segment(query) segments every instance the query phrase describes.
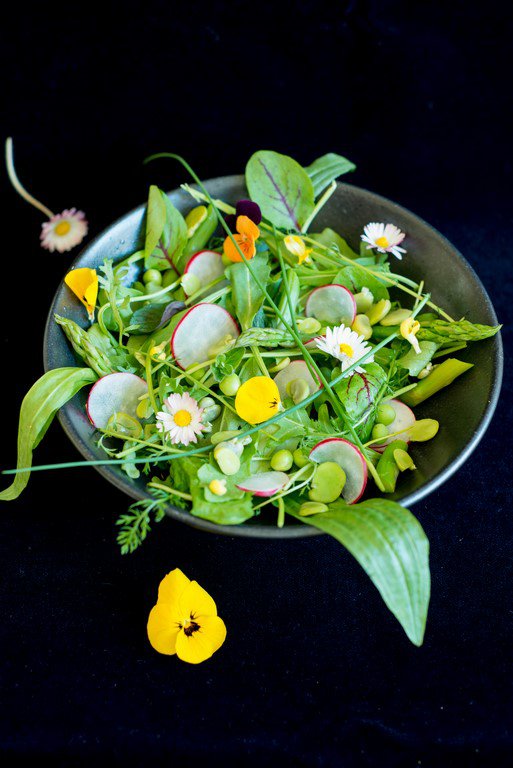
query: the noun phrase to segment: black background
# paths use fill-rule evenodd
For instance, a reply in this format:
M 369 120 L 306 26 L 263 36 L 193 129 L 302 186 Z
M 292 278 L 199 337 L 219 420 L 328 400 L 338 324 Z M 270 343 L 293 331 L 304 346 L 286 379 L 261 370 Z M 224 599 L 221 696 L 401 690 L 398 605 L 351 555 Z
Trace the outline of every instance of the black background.
M 1 683 L 0 752 L 9 765 L 32 764 L 49 755 L 53 765 L 120 764 L 192 764 L 261 765 L 272 759 L 288 766 L 389 766 L 510 765 L 512 760 L 513 526 L 510 501 L 511 377 L 508 364 L 499 412 L 475 454 L 449 483 L 414 508 L 431 541 L 432 597 L 425 644 L 420 650 L 411 646 L 358 565 L 330 538 L 272 542 L 225 538 L 164 521 L 137 554 L 119 557 L 113 522 L 129 501 L 91 469 L 34 475 L 24 496 L 1 509 Z M 473 264 L 491 295 L 502 323 L 510 319 L 512 217 L 510 92 L 512 19 L 494 2 L 317 2 L 299 3 L 192 3 L 14 4 L 2 25 L 2 134 L 14 136 L 18 174 L 33 193 L 56 211 L 73 205 L 86 210 L 92 235 L 145 199 L 150 181 L 169 189 L 186 179 L 171 161 L 143 168 L 142 159 L 153 151 L 175 151 L 184 154 L 203 178 L 242 171 L 249 154 L 262 147 L 286 152 L 305 164 L 329 150 L 345 154 L 359 165 L 353 182 L 386 195 L 418 213 L 448 236 Z M 10 467 L 15 461 L 16 414 L 23 395 L 42 370 L 42 327 L 51 298 L 71 256 L 46 253 L 37 244 L 42 217 L 14 194 L 2 173 L 1 382 L 1 465 Z M 160 578 L 177 565 L 211 592 L 228 627 L 227 642 L 211 660 L 196 667 L 154 653 L 144 629 Z M 38 463 L 74 459 L 76 453 L 56 423 L 35 455 Z

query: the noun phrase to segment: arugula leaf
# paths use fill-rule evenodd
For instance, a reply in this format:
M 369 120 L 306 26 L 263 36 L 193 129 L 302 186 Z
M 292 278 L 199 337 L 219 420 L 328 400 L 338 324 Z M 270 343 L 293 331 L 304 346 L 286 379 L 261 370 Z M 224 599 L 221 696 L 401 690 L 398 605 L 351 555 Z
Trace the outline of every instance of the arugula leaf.
M 362 287 L 367 287 L 371 292 L 375 300 L 388 299 L 390 294 L 384 283 L 378 278 L 371 274 L 360 266 L 356 264 L 343 267 L 337 275 L 334 282 L 344 286 L 354 293 L 361 291 Z
M 346 505 L 341 499 L 331 504 L 328 512 L 306 517 L 298 516 L 300 501 L 292 499 L 287 503 L 286 511 L 294 517 L 331 535 L 346 547 L 364 569 L 376 586 L 387 606 L 400 623 L 411 642 L 418 646 L 422 645 L 424 634 L 430 594 L 429 542 L 420 524 L 409 510 L 392 501 L 383 499 L 372 499 L 353 505 Z
M 251 199 L 259 205 L 263 216 L 272 224 L 279 228 L 300 231 L 302 226 L 314 208 L 314 187 L 307 173 L 296 161 L 289 157 L 273 151 L 258 151 L 252 155 L 246 167 L 246 183 Z
M 340 176 L 356 169 L 356 165 L 344 157 L 334 153 L 329 153 L 318 158 L 309 166 L 304 168 L 312 181 L 315 198 L 334 180 Z
M 58 410 L 67 402 L 83 387 L 94 382 L 99 377 L 89 368 L 64 367 L 51 370 L 46 373 L 36 381 L 24 398 L 21 405 L 19 423 L 17 469 L 31 467 L 33 451 L 41 441 L 52 422 Z M 0 500 L 5 501 L 16 499 L 28 484 L 30 473 L 26 472 L 21 474 L 17 474 L 12 484 L 0 494 Z
M 236 314 L 243 330 L 246 330 L 251 327 L 253 319 L 262 306 L 265 296 L 245 264 L 241 262 L 232 264 L 226 271 L 227 276 L 231 283 L 232 289 L 232 299 Z M 270 268 L 267 256 L 263 254 L 257 254 L 252 260 L 252 268 L 262 283 L 266 286 L 270 275 Z

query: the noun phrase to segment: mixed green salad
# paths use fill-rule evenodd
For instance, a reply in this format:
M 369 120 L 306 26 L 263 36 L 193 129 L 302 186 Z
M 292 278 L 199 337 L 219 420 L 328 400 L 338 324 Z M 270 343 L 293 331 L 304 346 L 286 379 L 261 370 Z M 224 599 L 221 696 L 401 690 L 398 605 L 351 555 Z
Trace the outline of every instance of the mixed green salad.
M 429 595 L 428 543 L 422 528 L 410 512 L 388 497 L 400 488 L 402 474 L 412 472 L 423 441 L 435 438 L 440 424 L 433 418 L 416 418 L 415 408 L 473 367 L 454 356 L 471 342 L 491 337 L 498 329 L 450 317 L 418 283 L 395 272 L 396 259 L 416 257 L 408 251 L 408 236 L 392 222 L 370 222 L 362 229 L 359 250 L 345 240 L 343 231 L 315 229 L 316 216 L 334 192 L 337 178 L 355 167 L 340 155 L 327 154 L 305 169 L 290 157 L 263 150 L 251 156 L 245 172 L 249 198 L 233 206 L 212 198 L 187 163 L 175 155 L 154 156 L 176 158 L 191 173 L 195 186 L 183 185 L 192 200 L 185 217 L 158 187 L 150 187 L 144 248 L 115 265 L 109 257 L 96 269 L 71 269 L 64 281 L 84 305 L 84 322 L 78 324 L 68 317 L 54 316 L 79 358 L 81 367 L 51 370 L 32 387 L 21 409 L 18 466 L 15 482 L 0 498 L 14 499 L 27 483 L 33 452 L 57 410 L 84 386 L 90 386 L 86 410 L 108 464 L 118 464 L 131 479 L 144 478 L 149 498 L 135 503 L 118 519 L 121 552 L 134 552 L 170 504 L 188 510 L 190 514 L 222 525 L 240 525 L 262 514 L 283 527 L 286 515 L 333 535 L 361 562 L 414 644 L 422 643 Z

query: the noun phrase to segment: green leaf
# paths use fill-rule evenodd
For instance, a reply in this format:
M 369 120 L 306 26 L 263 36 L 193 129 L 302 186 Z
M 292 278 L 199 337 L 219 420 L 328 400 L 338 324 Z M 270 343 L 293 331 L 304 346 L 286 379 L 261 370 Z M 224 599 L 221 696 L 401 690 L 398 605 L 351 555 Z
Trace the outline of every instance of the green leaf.
M 187 232 L 187 227 L 184 217 L 172 203 L 168 196 L 162 192 L 166 208 L 166 223 L 161 238 L 163 246 L 170 260 L 181 273 L 185 264 L 180 265 L 180 258 L 188 241 Z
M 312 426 L 312 422 L 305 410 L 298 410 L 289 414 L 285 415 L 277 422 L 261 430 L 259 434 L 259 450 L 262 456 L 267 456 L 274 452 L 280 445 L 293 438 L 303 437 Z
M 434 342 L 428 341 L 420 341 L 419 346 L 421 351 L 418 354 L 411 345 L 409 351 L 402 357 L 398 359 L 397 364 L 408 371 L 411 376 L 417 376 L 426 366 L 431 360 L 439 345 Z
M 233 498 L 221 503 L 209 501 L 205 496 L 205 489 L 198 476 L 198 472 L 204 463 L 198 460 L 189 458 L 177 460 L 171 464 L 180 464 L 180 467 L 173 467 L 173 478 L 176 489 L 185 490 L 184 473 L 188 480 L 188 489 L 192 497 L 192 507 L 190 511 L 192 515 L 223 525 L 237 525 L 254 516 L 251 498 L 250 494 L 243 494 L 243 498 Z M 248 473 L 249 458 L 241 463 L 241 468 L 237 476 L 247 477 Z M 177 473 L 181 474 L 182 478 L 181 487 L 176 484 Z M 245 469 L 245 474 L 241 474 L 243 465 Z
M 334 153 L 329 153 L 318 158 L 309 166 L 305 169 L 313 184 L 315 197 L 316 197 L 334 180 L 340 176 L 356 169 L 356 165 L 344 157 Z
M 90 368 L 76 368 L 70 367 L 55 369 L 47 372 L 33 385 L 23 400 L 20 412 L 18 439 L 17 469 L 26 468 L 32 466 L 32 457 L 33 451 L 37 446 L 44 436 L 58 410 L 67 402 L 83 387 L 96 381 L 97 376 Z M 12 500 L 18 497 L 27 485 L 30 475 L 29 471 L 15 476 L 15 480 L 7 489 L 0 493 L 0 500 L 5 501 Z
M 263 217 L 276 226 L 288 230 L 292 229 L 300 231 L 303 224 L 313 210 L 315 202 L 313 185 L 307 173 L 296 161 L 289 157 L 272 151 L 258 151 L 252 155 L 246 167 L 246 183 L 251 199 L 260 206 Z
M 287 503 L 287 512 L 307 524 L 314 526 L 336 538 L 355 557 L 376 586 L 387 606 L 400 623 L 411 642 L 420 647 L 423 641 L 430 594 L 429 542 L 420 524 L 410 512 L 395 502 L 383 499 L 372 499 L 349 506 L 340 500 L 330 504 L 328 512 L 301 518 L 298 513 L 300 503 L 295 499 Z
M 231 265 L 226 271 L 227 276 L 231 283 L 232 289 L 232 300 L 237 317 L 244 331 L 251 327 L 253 319 L 262 306 L 265 296 L 243 261 Z M 270 275 L 270 269 L 267 256 L 263 254 L 257 254 L 251 261 L 252 269 L 257 275 L 262 284 L 266 285 Z
M 335 231 L 329 228 L 325 228 L 321 233 L 311 235 L 312 239 L 328 248 L 333 248 L 338 251 L 343 255 L 351 259 L 356 259 L 359 255 L 354 252 L 345 240 Z
M 388 299 L 390 294 L 384 283 L 378 278 L 371 274 L 360 266 L 355 264 L 343 267 L 337 275 L 334 282 L 344 286 L 354 293 L 361 291 L 362 287 L 367 287 L 371 292 L 375 300 Z
M 185 310 L 185 303 L 181 301 L 173 301 L 166 304 L 160 303 L 150 303 L 134 312 L 130 319 L 130 327 L 137 326 L 134 330 L 137 334 L 144 334 L 151 333 L 164 325 L 176 314 Z
M 241 362 L 244 355 L 244 348 L 234 348 L 225 353 L 218 355 L 211 367 L 212 374 L 217 382 L 219 382 L 227 376 L 235 372 Z
M 355 422 L 366 410 L 372 406 L 378 393 L 386 379 L 386 372 L 376 363 L 364 364 L 364 373 L 355 372 L 336 385 L 335 390 L 342 403 L 351 422 Z
M 166 221 L 166 205 L 161 192 L 157 186 L 151 184 L 149 193 L 147 209 L 146 226 L 145 245 L 144 249 L 145 259 L 149 259 L 157 245 L 163 232 Z

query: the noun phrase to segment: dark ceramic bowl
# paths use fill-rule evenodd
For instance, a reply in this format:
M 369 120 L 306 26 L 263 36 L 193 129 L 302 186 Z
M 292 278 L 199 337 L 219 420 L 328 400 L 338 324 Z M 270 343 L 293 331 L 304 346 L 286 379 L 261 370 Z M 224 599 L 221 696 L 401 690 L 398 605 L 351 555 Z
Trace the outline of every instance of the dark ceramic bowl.
M 435 302 L 456 319 L 464 316 L 474 322 L 496 325 L 497 319 L 488 295 L 472 268 L 458 251 L 432 227 L 407 210 L 377 195 L 348 184 L 339 184 L 336 191 L 315 221 L 315 231 L 329 226 L 343 234 L 356 248 L 363 228 L 369 221 L 392 222 L 407 233 L 407 256 L 401 261 L 394 261 L 394 270 L 419 281 L 423 279 Z M 415 472 L 402 474 L 399 491 L 392 497 L 407 507 L 429 494 L 452 475 L 470 455 L 487 429 L 498 399 L 502 376 L 502 344 L 499 335 L 458 352 L 458 357 L 476 365 L 450 386 L 416 409 L 418 417 L 435 417 L 440 423 L 440 431 L 435 440 L 414 447 Z M 74 267 L 98 267 L 107 256 L 118 261 L 141 248 L 144 238 L 144 205 L 119 220 L 84 248 L 73 264 Z M 63 333 L 52 319 L 55 312 L 85 325 L 84 309 L 63 283 L 58 289 L 49 313 L 44 344 L 45 369 L 77 365 L 77 360 Z M 313 535 L 319 532 L 311 526 L 289 522 L 281 529 L 276 528 L 276 514 L 263 515 L 238 526 L 222 526 L 194 517 L 185 511 L 169 507 L 169 516 L 205 530 L 233 535 L 268 537 L 289 537 Z M 59 417 L 64 430 L 83 456 L 89 460 L 106 458 L 96 445 L 96 435 L 85 413 L 86 392 L 82 391 L 60 410 Z M 239 199 L 247 197 L 243 176 L 229 176 L 211 180 L 206 184 L 212 196 L 233 204 Z M 129 479 L 119 467 L 97 466 L 97 470 L 108 480 L 134 499 L 148 498 L 144 481 Z M 173 204 L 184 213 L 194 206 L 191 197 L 179 189 L 169 194 Z

